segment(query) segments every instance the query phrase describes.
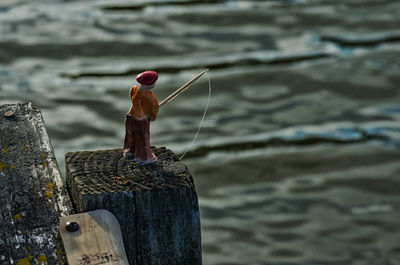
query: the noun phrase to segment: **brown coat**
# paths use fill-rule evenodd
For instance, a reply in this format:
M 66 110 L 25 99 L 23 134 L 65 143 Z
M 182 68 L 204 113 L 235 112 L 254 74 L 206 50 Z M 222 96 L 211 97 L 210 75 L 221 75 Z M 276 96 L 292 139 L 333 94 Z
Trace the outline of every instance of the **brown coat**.
M 154 121 L 156 118 L 159 108 L 159 104 L 154 94 L 151 90 L 139 90 L 137 85 L 130 88 L 130 94 L 132 105 L 128 113 L 139 120 L 144 119 L 148 119 Z

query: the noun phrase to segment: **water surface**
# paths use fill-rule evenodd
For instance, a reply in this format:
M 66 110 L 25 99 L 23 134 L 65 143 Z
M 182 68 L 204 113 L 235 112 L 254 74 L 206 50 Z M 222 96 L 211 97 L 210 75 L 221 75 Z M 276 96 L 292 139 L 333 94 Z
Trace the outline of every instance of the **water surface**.
M 152 68 L 161 74 L 154 91 L 161 100 L 205 67 L 211 69 L 212 97 L 208 115 L 197 142 L 183 160 L 194 175 L 200 200 L 204 264 L 259 264 L 330 265 L 400 264 L 400 193 L 399 189 L 400 161 L 400 2 L 395 0 L 370 1 L 366 0 L 236 1 L 199 1 L 193 0 L 171 1 L 48 1 L 9 0 L 0 2 L 0 104 L 31 101 L 42 110 L 60 167 L 64 167 L 63 155 L 68 151 L 114 148 L 122 145 L 124 134 L 124 116 L 130 105 L 128 91 L 138 73 Z M 197 129 L 208 95 L 208 82 L 204 77 L 189 90 L 161 109 L 157 121 L 151 125 L 152 144 L 169 148 L 181 154 L 191 141 Z

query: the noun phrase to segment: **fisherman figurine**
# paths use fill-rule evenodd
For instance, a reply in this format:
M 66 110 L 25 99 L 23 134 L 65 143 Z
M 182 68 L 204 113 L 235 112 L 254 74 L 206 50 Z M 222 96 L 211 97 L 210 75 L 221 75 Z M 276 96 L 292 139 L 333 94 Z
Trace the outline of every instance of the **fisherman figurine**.
M 131 99 L 132 105 L 126 116 L 125 123 L 125 127 L 126 131 L 123 151 L 126 158 L 135 161 L 140 165 L 144 165 L 158 161 L 157 158 L 152 152 L 150 148 L 150 121 L 154 121 L 156 119 L 159 108 L 159 104 L 152 90 L 158 77 L 157 71 L 145 71 L 137 76 L 136 79 L 140 86 L 131 86 L 129 94 Z
M 138 75 L 135 80 L 141 85 L 131 87 L 129 92 L 132 103 L 132 105 L 126 116 L 125 123 L 125 127 L 126 131 L 123 150 L 124 155 L 127 159 L 135 161 L 141 165 L 152 163 L 157 161 L 157 157 L 152 152 L 150 146 L 150 122 L 155 120 L 160 107 L 176 98 L 179 94 L 183 92 L 193 83 L 206 73 L 208 72 L 208 68 L 194 77 L 158 104 L 157 99 L 151 90 L 154 88 L 158 75 L 156 71 L 146 71 Z M 203 119 L 207 109 L 206 107 Z

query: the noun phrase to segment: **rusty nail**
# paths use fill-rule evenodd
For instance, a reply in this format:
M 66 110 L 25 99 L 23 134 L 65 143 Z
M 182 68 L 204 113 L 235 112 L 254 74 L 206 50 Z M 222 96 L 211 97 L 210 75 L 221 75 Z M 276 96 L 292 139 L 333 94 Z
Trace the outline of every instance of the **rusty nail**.
M 65 227 L 68 232 L 75 232 L 79 230 L 79 224 L 77 222 L 71 221 L 69 222 L 67 222 Z

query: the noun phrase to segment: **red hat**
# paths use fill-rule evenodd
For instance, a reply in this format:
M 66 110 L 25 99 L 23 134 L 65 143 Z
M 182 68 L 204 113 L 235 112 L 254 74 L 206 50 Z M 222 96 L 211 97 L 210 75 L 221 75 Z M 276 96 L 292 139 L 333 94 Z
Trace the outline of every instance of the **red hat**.
M 158 78 L 158 76 L 157 72 L 153 71 L 146 71 L 140 74 L 136 77 L 136 81 L 140 83 L 141 84 L 147 85 L 151 85 L 155 83 Z

